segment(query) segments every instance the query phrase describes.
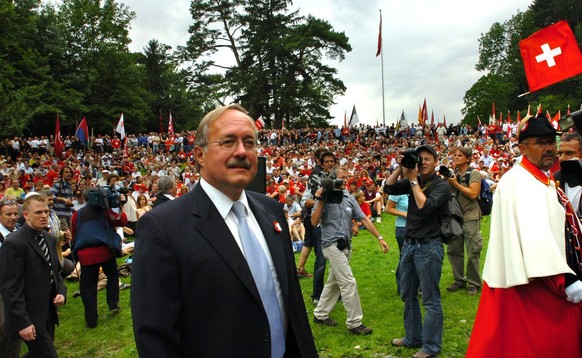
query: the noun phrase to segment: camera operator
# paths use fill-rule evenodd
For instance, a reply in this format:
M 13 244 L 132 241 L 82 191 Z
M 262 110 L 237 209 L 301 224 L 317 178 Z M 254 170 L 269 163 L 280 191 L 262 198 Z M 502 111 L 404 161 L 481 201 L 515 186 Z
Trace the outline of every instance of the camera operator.
M 127 201 L 124 194 L 119 195 L 119 202 L 115 202 L 116 197 L 109 187 L 99 187 L 95 189 L 87 189 L 82 193 L 86 202 L 91 203 L 89 199 L 89 190 L 99 190 L 100 195 L 104 195 L 105 207 L 97 207 L 89 204 L 73 214 L 72 221 L 72 230 L 74 245 L 74 251 L 81 265 L 80 291 L 85 311 L 85 320 L 88 328 L 96 328 L 98 319 L 97 304 L 97 286 L 100 267 L 107 277 L 106 296 L 108 307 L 112 313 L 117 313 L 119 309 L 119 279 L 116 258 L 121 256 L 121 238 L 115 231 L 115 227 L 122 227 L 126 225 L 127 217 L 118 207 Z
M 321 181 L 321 186 L 315 193 L 316 202 L 311 217 L 311 222 L 313 226 L 321 225 L 321 244 L 324 257 L 330 262 L 330 273 L 314 313 L 314 323 L 330 326 L 334 326 L 338 324 L 328 316 L 341 296 L 347 316 L 346 322 L 349 332 L 358 335 L 366 335 L 371 333 L 372 329 L 363 325 L 362 320 L 363 314 L 356 283 L 349 262 L 351 255 L 351 242 L 352 234 L 357 231 L 357 226 L 352 226 L 352 220 L 360 221 L 372 235 L 376 236 L 384 253 L 388 252 L 389 247 L 374 225 L 361 210 L 357 202 L 346 189 L 347 172 L 339 167 L 335 171 L 335 180 L 327 178 Z
M 558 150 L 558 157 L 560 164 L 560 171 L 555 173 L 555 177 L 559 184 L 560 188 L 564 191 L 572 205 L 574 211 L 581 220 L 582 218 L 582 137 L 576 131 L 562 134 Z
M 454 292 L 467 286 L 467 293 L 474 296 L 481 286 L 480 269 L 480 255 L 483 244 L 483 239 L 480 233 L 480 224 L 481 212 L 478 201 L 481 188 L 481 176 L 478 170 L 469 168 L 472 155 L 472 147 L 466 146 L 457 148 L 454 153 L 453 161 L 456 171 L 443 166 L 443 173 L 439 172 L 451 187 L 451 192 L 456 195 L 463 212 L 463 232 L 464 240 L 457 239 L 447 245 L 447 255 L 453 271 L 454 282 L 451 286 L 447 287 L 447 291 Z M 464 264 L 465 250 L 467 255 L 466 276 L 465 275 Z
M 444 250 L 440 232 L 441 221 L 440 215 L 446 208 L 450 195 L 450 187 L 435 171 L 438 161 L 438 155 L 435 149 L 430 146 L 423 145 L 414 150 L 405 151 L 399 166 L 386 181 L 385 192 L 392 195 L 409 194 L 409 200 L 405 238 L 399 265 L 400 275 L 400 295 L 404 303 L 404 319 L 405 337 L 392 339 L 392 345 L 399 347 L 421 347 L 414 357 L 430 357 L 440 353 L 442 346 L 443 318 L 441 296 L 439 286 L 442 269 Z M 422 297 L 425 314 L 424 327 L 422 321 L 418 298 L 419 287 L 422 291 Z M 398 180 L 401 173 L 405 179 Z

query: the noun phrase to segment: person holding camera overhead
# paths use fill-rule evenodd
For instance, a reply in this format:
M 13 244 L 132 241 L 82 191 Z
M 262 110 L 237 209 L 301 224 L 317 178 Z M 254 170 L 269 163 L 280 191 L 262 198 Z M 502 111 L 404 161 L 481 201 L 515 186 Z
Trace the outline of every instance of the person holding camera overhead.
M 90 189 L 86 189 L 83 193 L 83 197 L 88 204 L 73 214 L 71 232 L 73 236 L 74 252 L 81 265 L 80 292 L 85 311 L 85 320 L 88 328 L 96 328 L 98 319 L 97 302 L 97 286 L 100 267 L 107 277 L 106 298 L 110 313 L 117 313 L 119 309 L 119 278 L 116 257 L 121 257 L 121 238 L 115 231 L 115 227 L 124 227 L 127 222 L 127 215 L 118 208 L 126 202 L 125 194 L 121 194 L 117 197 L 110 187 L 97 187 Z M 89 193 L 91 189 L 103 198 L 103 203 L 96 204 L 94 200 L 89 200 Z
M 441 297 L 439 286 L 442 269 L 444 253 L 443 243 L 440 236 L 441 214 L 446 208 L 450 195 L 450 188 L 446 181 L 439 177 L 435 169 L 438 163 L 438 154 L 432 146 L 423 145 L 414 150 L 405 151 L 398 167 L 387 180 L 384 189 L 387 194 L 392 195 L 409 194 L 409 201 L 405 237 L 399 265 L 400 275 L 399 285 L 401 298 L 404 302 L 404 319 L 405 337 L 392 339 L 392 345 L 399 347 L 417 347 L 422 349 L 412 356 L 418 358 L 432 357 L 440 353 L 442 347 L 443 315 Z M 418 298 L 419 288 L 422 292 L 422 299 L 425 310 L 425 317 L 423 325 Z M 398 180 L 401 174 L 405 179 Z
M 352 272 L 349 262 L 351 255 L 351 242 L 352 234 L 357 232 L 357 225 L 352 227 L 352 220 L 360 221 L 372 235 L 376 237 L 384 253 L 388 252 L 389 246 L 368 217 L 362 212 L 357 202 L 346 189 L 347 171 L 337 167 L 335 171 L 335 180 L 327 178 L 321 180 L 321 185 L 314 194 L 316 202 L 311 217 L 311 222 L 313 226 L 321 225 L 321 241 L 323 254 L 330 264 L 330 272 L 317 306 L 314 311 L 314 323 L 330 326 L 334 326 L 338 323 L 329 317 L 329 313 L 333 310 L 341 294 L 343 304 L 347 314 L 346 322 L 349 332 L 358 335 L 371 335 L 372 329 L 362 324 L 363 314 L 355 278 Z
M 455 240 L 447 245 L 447 255 L 453 271 L 454 282 L 451 286 L 447 287 L 447 291 L 454 292 L 468 285 L 467 293 L 474 296 L 481 286 L 480 269 L 480 255 L 483 244 L 483 239 L 480 232 L 480 224 L 481 212 L 478 200 L 481 187 L 481 176 L 478 170 L 470 168 L 472 153 L 472 147 L 466 146 L 457 148 L 454 152 L 453 161 L 456 171 L 454 172 L 449 168 L 442 166 L 443 172 L 441 174 L 450 185 L 452 192 L 456 194 L 463 211 L 463 232 L 464 240 Z M 464 262 L 465 250 L 467 254 L 466 276 L 465 277 Z

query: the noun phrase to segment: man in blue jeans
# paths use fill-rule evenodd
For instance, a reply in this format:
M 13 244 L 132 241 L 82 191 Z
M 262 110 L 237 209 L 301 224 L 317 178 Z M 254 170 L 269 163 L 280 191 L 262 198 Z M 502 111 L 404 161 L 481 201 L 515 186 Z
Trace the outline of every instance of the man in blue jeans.
M 440 235 L 440 217 L 450 197 L 450 188 L 447 182 L 438 176 L 435 170 L 438 162 L 438 154 L 434 148 L 424 145 L 417 148 L 414 154 L 409 153 L 402 158 L 399 166 L 386 181 L 385 192 L 391 195 L 409 194 L 409 200 L 405 238 L 399 265 L 400 275 L 399 285 L 401 298 L 404 302 L 404 319 L 405 337 L 392 339 L 392 345 L 399 347 L 417 347 L 422 348 L 412 357 L 417 358 L 431 357 L 440 353 L 442 345 L 443 315 L 439 285 L 442 269 L 444 253 L 443 245 Z M 422 291 L 422 298 L 425 311 L 424 325 L 418 298 L 419 287 Z M 403 175 L 404 179 L 398 180 L 399 175 Z

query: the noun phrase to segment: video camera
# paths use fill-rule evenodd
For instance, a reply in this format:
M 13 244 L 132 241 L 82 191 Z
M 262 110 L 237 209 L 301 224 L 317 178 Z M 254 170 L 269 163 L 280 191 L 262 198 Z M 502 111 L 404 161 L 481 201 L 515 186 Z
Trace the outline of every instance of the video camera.
M 333 179 L 329 177 L 321 179 L 321 186 L 324 190 L 323 196 L 325 203 L 333 203 L 338 204 L 342 202 L 343 198 L 343 190 L 342 188 L 343 184 L 343 180 Z
M 417 164 L 421 164 L 422 160 L 419 155 L 418 151 L 414 149 L 410 149 L 403 152 L 403 156 L 401 160 L 401 165 L 406 168 L 411 169 L 412 169 L 416 168 Z
M 575 129 L 579 131 L 578 128 L 582 128 L 582 110 L 578 110 L 580 111 L 573 112 L 569 115 L 565 116 L 564 118 L 560 119 L 558 123 L 559 123 L 560 129 L 564 132 L 568 131 L 571 127 L 575 126 Z
M 87 204 L 90 208 L 97 209 L 113 209 L 121 207 L 126 201 L 125 194 L 130 191 L 126 188 L 122 188 L 118 192 L 115 187 L 105 186 L 97 186 L 89 189 L 87 197 Z M 123 201 L 120 194 L 124 194 L 124 199 Z

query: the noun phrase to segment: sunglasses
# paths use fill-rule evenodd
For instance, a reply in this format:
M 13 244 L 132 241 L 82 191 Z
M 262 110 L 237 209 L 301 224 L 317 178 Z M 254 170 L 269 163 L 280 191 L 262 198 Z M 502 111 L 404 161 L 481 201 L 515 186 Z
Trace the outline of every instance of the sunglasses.
M 14 205 L 18 203 L 14 200 L 0 200 L 0 207 L 7 205 Z

